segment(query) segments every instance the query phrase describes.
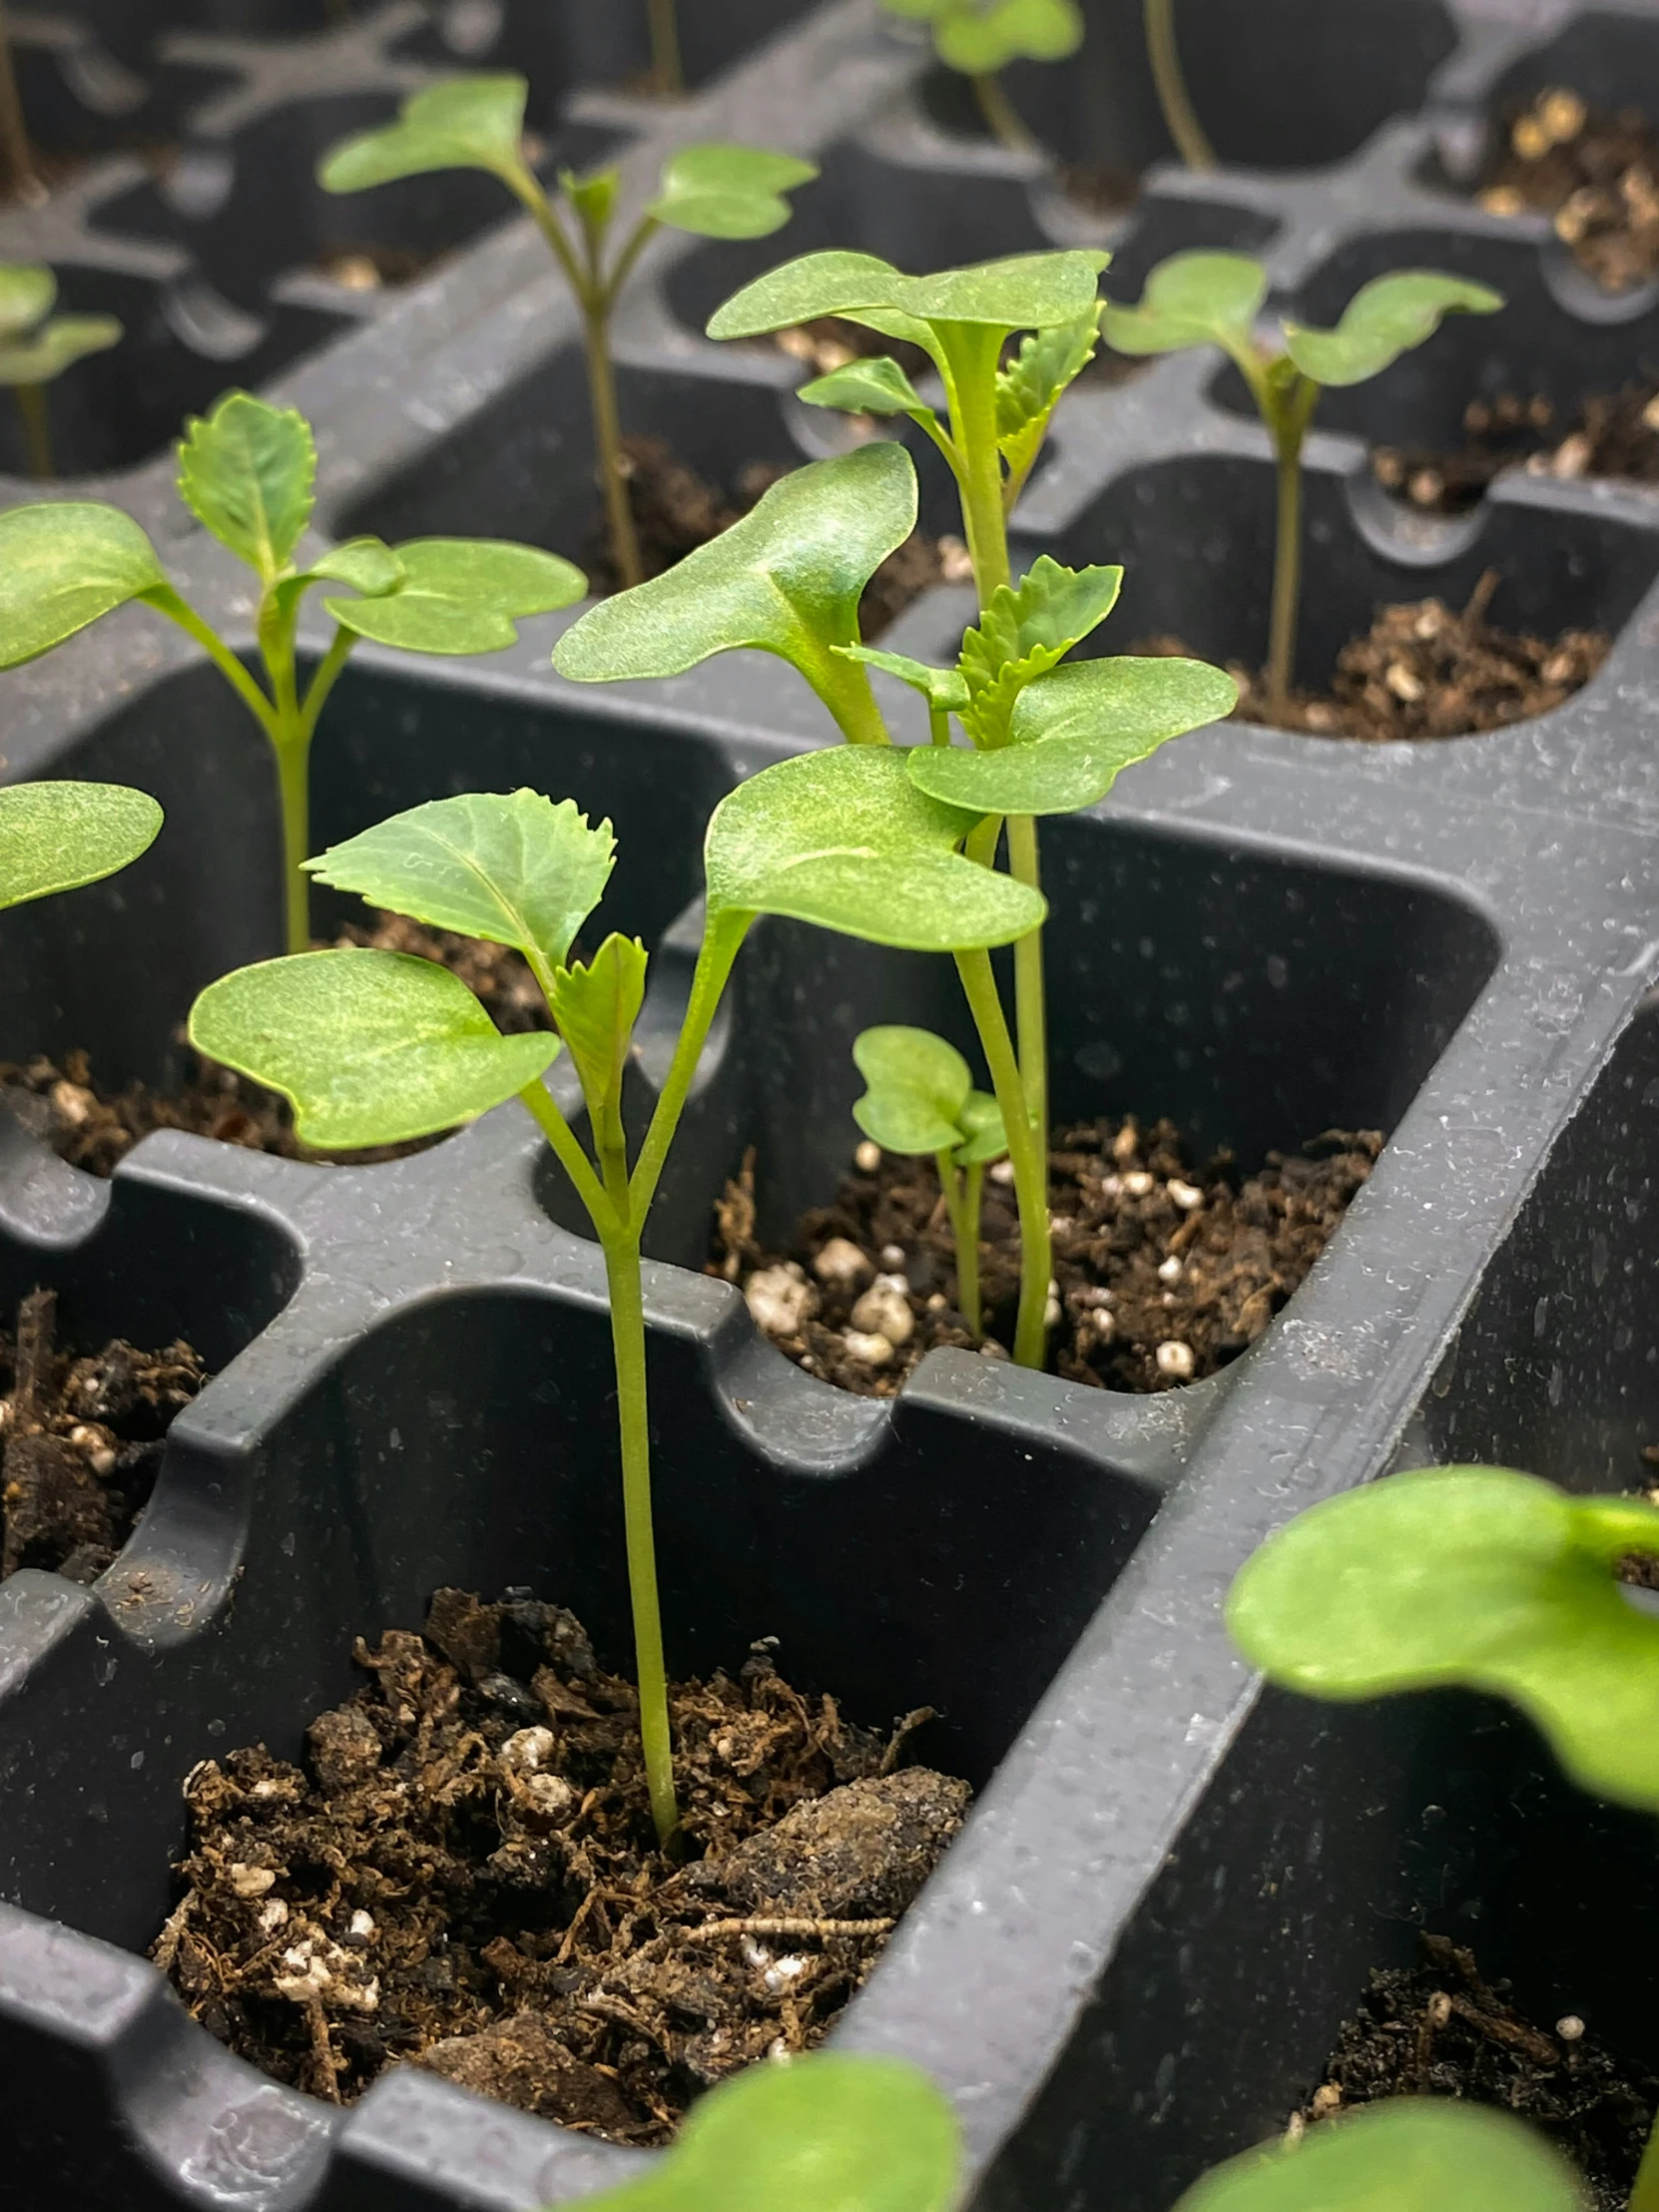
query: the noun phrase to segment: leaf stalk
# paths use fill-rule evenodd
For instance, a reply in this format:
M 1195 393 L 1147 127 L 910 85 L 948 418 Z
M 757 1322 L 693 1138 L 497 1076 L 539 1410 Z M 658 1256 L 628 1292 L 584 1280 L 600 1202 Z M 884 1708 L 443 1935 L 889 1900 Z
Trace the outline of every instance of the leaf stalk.
M 1021 1240 L 1021 1276 L 1014 1349 L 1016 1364 L 1040 1370 L 1045 1363 L 1046 1315 L 1051 1274 L 1051 1243 L 1047 1202 L 1047 1165 L 1026 1110 L 1023 1082 L 987 951 L 966 951 L 954 955 L 1003 1120 L 1009 1156 L 1014 1172 Z
M 1194 110 L 1180 57 L 1175 18 L 1175 0 L 1145 0 L 1145 36 L 1155 87 L 1167 129 L 1184 164 L 1194 172 L 1209 172 L 1218 167 L 1217 156 Z

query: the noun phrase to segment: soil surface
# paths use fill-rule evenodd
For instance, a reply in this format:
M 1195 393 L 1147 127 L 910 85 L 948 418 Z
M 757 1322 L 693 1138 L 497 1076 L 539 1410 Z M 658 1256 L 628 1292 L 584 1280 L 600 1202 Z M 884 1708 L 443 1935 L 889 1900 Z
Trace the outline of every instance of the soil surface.
M 1092 1122 L 1061 1130 L 1049 1158 L 1057 1304 L 1054 1365 L 1069 1381 L 1147 1392 L 1212 1375 L 1254 1344 L 1310 1271 L 1382 1150 L 1381 1134 L 1329 1132 L 1292 1159 L 1273 1152 L 1261 1172 L 1241 1182 L 1226 1154 L 1192 1170 L 1173 1124 L 1162 1120 L 1145 1130 L 1132 1120 Z M 790 1253 L 771 1253 L 755 1241 L 754 1158 L 717 1207 L 716 1254 L 707 1271 L 741 1286 L 758 1326 L 801 1368 L 861 1395 L 892 1396 L 929 1349 L 975 1346 L 954 1301 L 956 1253 L 933 1161 L 889 1155 L 866 1143 L 831 1206 L 804 1215 Z M 981 1274 L 989 1356 L 1006 1358 L 1018 1292 L 1018 1228 L 1012 1186 L 992 1170 L 983 1187 Z
M 353 2100 L 391 2063 L 408 2059 L 519 2108 L 626 2143 L 664 2142 L 699 2091 L 763 2056 L 812 2047 L 859 1984 L 966 1814 L 967 1784 L 901 1761 L 905 1740 L 930 1714 L 909 1715 L 887 1739 L 844 1722 L 832 1698 L 798 1695 L 759 1644 L 738 1675 L 679 1685 L 671 1697 L 686 1860 L 659 1851 L 646 1797 L 633 1687 L 601 1670 L 573 1615 L 515 1590 L 496 1605 L 447 1589 L 435 1595 L 423 1635 L 387 1630 L 375 1651 L 355 1646 L 369 1686 L 309 1726 L 303 1768 L 255 1747 L 199 1764 L 185 1784 L 193 1831 L 183 1899 L 153 1949 L 195 2015 L 233 2049 L 279 2079 L 333 2100 Z
M 1501 124 L 1477 192 L 1479 204 L 1491 213 L 1509 216 L 1531 211 L 1550 215 L 1557 235 L 1603 287 L 1616 293 L 1646 282 L 1659 274 L 1659 137 L 1641 111 L 1591 109 L 1574 91 L 1560 87 L 1549 89 Z
M 1456 2097 L 1513 2111 L 1541 2129 L 1586 2175 L 1596 2212 L 1624 2212 L 1659 2097 L 1659 2077 L 1621 2067 L 1573 2015 L 1547 2025 L 1527 2019 L 1511 2006 L 1504 1983 L 1487 1984 L 1470 1952 L 1442 1936 L 1424 1934 L 1417 1967 L 1375 1971 L 1359 2011 L 1343 2028 L 1319 2089 L 1291 2122 L 1293 2134 L 1336 2113 L 1382 2098 L 1417 2094 Z
M 118 1091 L 99 1083 L 86 1052 L 74 1049 L 57 1061 L 41 1055 L 25 1064 L 0 1063 L 0 1076 L 12 1111 L 67 1162 L 106 1177 L 141 1138 L 159 1129 L 180 1129 L 251 1149 L 316 1162 L 364 1165 L 408 1156 L 443 1140 L 439 1137 L 345 1154 L 315 1152 L 296 1139 L 287 1102 L 228 1069 L 194 1054 L 195 1074 L 183 1089 L 164 1093 L 137 1081 Z M 345 925 L 332 942 L 394 950 L 439 961 L 473 989 L 502 1031 L 517 1032 L 551 1026 L 544 1000 L 525 960 L 510 948 L 427 928 L 400 916 L 377 911 L 368 925 Z
M 1575 411 L 1558 411 L 1546 397 L 1508 393 L 1471 402 L 1463 416 L 1464 444 L 1450 451 L 1425 446 L 1378 448 L 1372 456 L 1374 473 L 1382 487 L 1422 511 L 1456 515 L 1474 505 L 1500 473 L 1516 467 L 1561 481 L 1596 476 L 1659 483 L 1659 381 L 1647 374 L 1613 394 L 1591 395 Z
M 23 1567 L 55 1570 L 74 1582 L 91 1583 L 112 1563 L 149 1498 L 161 1458 L 163 1436 L 175 1413 L 195 1396 L 208 1379 L 199 1356 L 181 1341 L 157 1353 L 140 1352 L 123 1340 L 113 1340 L 95 1355 L 81 1356 L 56 1344 L 56 1296 L 38 1288 L 21 1301 L 14 1331 L 0 1331 L 0 1370 L 7 1382 L 0 1407 L 0 1580 Z

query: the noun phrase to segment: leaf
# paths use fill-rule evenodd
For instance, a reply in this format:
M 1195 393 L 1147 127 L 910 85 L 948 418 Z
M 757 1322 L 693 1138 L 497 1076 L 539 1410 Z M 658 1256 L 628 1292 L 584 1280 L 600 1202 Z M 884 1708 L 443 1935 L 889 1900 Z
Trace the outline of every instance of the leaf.
M 797 757 L 765 770 L 726 796 L 711 818 L 705 852 L 709 915 L 778 913 L 870 941 L 915 950 L 955 951 L 1004 944 L 1040 925 L 1047 909 L 1039 892 L 960 856 L 954 848 L 979 818 L 931 799 L 912 785 L 904 769 L 908 754 L 887 747 L 842 746 Z
M 116 608 L 147 593 L 167 589 L 167 578 L 143 529 L 121 510 L 97 502 L 65 502 L 25 506 L 0 514 L 0 668 L 13 668 L 45 653 Z
M 299 953 L 241 969 L 208 986 L 193 1006 L 188 1033 L 198 1050 L 289 1099 L 301 1141 L 322 1149 L 343 1150 L 401 1143 L 457 1126 L 506 1101 L 543 1073 L 560 1047 L 546 1031 L 504 1037 L 460 978 L 435 962 L 369 947 Z
M 302 573 L 282 580 L 276 588 L 276 599 L 284 611 L 311 586 L 322 582 L 345 583 L 369 598 L 395 591 L 405 573 L 398 557 L 376 537 L 363 536 L 333 547 Z
M 724 240 L 746 240 L 767 236 L 786 226 L 794 212 L 784 194 L 812 182 L 819 174 L 818 165 L 786 155 L 738 145 L 702 145 L 683 148 L 670 157 L 662 173 L 659 196 L 646 211 L 658 222 L 695 235 Z
M 412 541 L 395 549 L 404 574 L 395 591 L 368 600 L 325 600 L 326 611 L 345 629 L 388 646 L 439 655 L 468 655 L 504 649 L 517 641 L 516 620 L 564 608 L 586 595 L 586 578 L 571 563 L 537 548 L 501 541 L 434 538 Z
M 123 786 L 76 782 L 39 782 L 0 789 L 0 907 L 8 907 L 98 880 L 127 866 L 151 846 L 163 824 L 162 808 L 150 796 Z
M 1449 2099 L 1410 2097 L 1377 2103 L 1348 2116 L 1322 2122 L 1294 2144 L 1279 2141 L 1231 2160 L 1201 2180 L 1181 2198 L 1174 2212 L 1587 2212 L 1589 2197 L 1568 2165 L 1543 2137 L 1508 2113 Z
M 178 492 L 186 505 L 209 532 L 271 584 L 286 566 L 312 512 L 316 454 L 310 428 L 298 410 L 276 408 L 246 392 L 234 391 L 221 399 L 207 418 L 189 418 L 179 452 Z
M 869 1089 L 851 1108 L 859 1127 L 886 1151 L 906 1155 L 936 1154 L 962 1142 L 960 1117 L 971 1091 L 971 1071 L 960 1053 L 945 1040 L 926 1030 L 902 1025 L 881 1025 L 865 1030 L 853 1041 L 852 1058 Z
M 1447 312 L 1494 313 L 1506 304 L 1504 295 L 1484 285 L 1439 273 L 1401 270 L 1371 280 L 1353 297 L 1335 329 L 1321 330 L 1286 322 L 1285 332 L 1288 355 L 1305 375 L 1323 386 L 1345 386 L 1365 381 L 1381 372 L 1401 354 L 1425 342 Z
M 34 329 L 51 312 L 58 295 L 58 281 L 50 268 L 38 265 L 0 264 L 0 345 Z
M 912 748 L 905 756 L 912 783 L 933 797 L 989 815 L 1067 814 L 1105 799 L 1122 770 L 1146 758 L 1171 739 L 1226 717 L 1237 702 L 1238 686 L 1222 671 L 1196 661 L 1140 656 L 1095 659 L 1044 677 L 1024 692 L 1015 708 L 1010 744 L 995 752 L 978 753 L 956 748 Z
M 954 1164 L 961 1167 L 988 1164 L 1004 1156 L 1007 1150 L 1006 1134 L 1000 1107 L 993 1094 L 973 1090 L 957 1120 L 967 1139 L 953 1154 Z
M 593 829 L 570 799 L 556 803 L 525 788 L 510 795 L 469 794 L 416 806 L 332 847 L 304 864 L 317 880 L 433 926 L 516 947 L 542 971 L 546 989 L 553 970 L 564 964 L 577 931 L 603 895 L 615 860 L 610 822 Z
M 66 315 L 52 318 L 30 336 L 0 343 L 0 385 L 47 384 L 78 360 L 117 345 L 124 335 L 124 324 L 111 315 Z
M 648 956 L 642 942 L 613 933 L 605 939 L 590 964 L 556 969 L 549 998 L 556 1023 L 577 1067 L 592 1121 L 597 1125 L 608 1112 L 619 1108 L 624 1070 L 635 1023 L 643 1005 Z
M 558 174 L 559 186 L 590 239 L 603 240 L 613 218 L 621 186 L 621 170 L 613 165 L 594 171 L 583 177 L 564 167 Z
M 956 5 L 942 12 L 935 22 L 935 48 L 941 61 L 953 69 L 975 76 L 995 74 L 1013 60 L 1058 61 L 1074 53 L 1083 41 L 1084 23 L 1075 0 L 991 0 L 987 6 L 976 0 L 958 0 Z
M 884 356 L 851 361 L 798 387 L 797 396 L 811 404 L 878 415 L 906 414 L 918 420 L 938 420 L 933 410 L 919 397 L 904 370 L 893 359 Z
M 960 719 L 976 746 L 991 750 L 1007 744 L 1015 703 L 1026 686 L 1058 665 L 1068 652 L 1108 616 L 1121 590 L 1123 571 L 1118 567 L 1093 567 L 1076 572 L 1042 554 L 1016 587 L 998 586 L 978 625 L 965 633 L 958 667 L 971 697 Z
M 1015 483 L 1021 483 L 1037 455 L 1057 401 L 1095 355 L 1104 303 L 1097 301 L 1078 320 L 1029 333 L 1014 360 L 997 375 L 996 396 L 998 443 Z
M 329 193 L 350 193 L 413 175 L 453 168 L 479 168 L 504 177 L 518 175 L 523 167 L 521 149 L 527 83 L 522 76 L 475 74 L 446 79 L 407 98 L 393 124 L 340 142 L 320 161 L 317 182 Z
M 1573 1781 L 1601 1797 L 1659 1812 L 1659 1618 L 1630 1604 L 1612 1570 L 1624 1554 L 1659 1554 L 1659 1508 L 1627 1497 L 1574 1497 L 1541 1480 L 1505 1469 L 1461 1466 L 1396 1475 L 1314 1507 L 1270 1539 L 1237 1576 L 1228 1604 L 1228 1625 L 1241 1650 L 1274 1681 L 1312 1696 L 1346 1700 L 1453 1683 L 1509 1698 L 1537 1724 Z
M 1139 306 L 1128 308 L 1108 303 L 1103 313 L 1103 331 L 1111 347 L 1128 354 L 1155 354 L 1213 342 L 1235 351 L 1252 348 L 1254 323 L 1268 295 L 1268 279 L 1262 264 L 1245 257 L 1222 253 L 1186 252 L 1169 258 L 1150 274 Z
M 836 653 L 865 665 L 876 668 L 904 683 L 927 700 L 930 709 L 941 712 L 959 712 L 967 705 L 969 696 L 967 683 L 958 670 L 937 668 L 894 653 L 861 645 L 835 647 Z
M 948 2212 L 955 2199 L 960 2158 L 958 2131 L 949 2104 L 924 2074 L 899 2059 L 829 2052 L 751 2067 L 698 2100 L 669 2152 L 642 2178 L 588 2200 L 589 2212 Z
M 955 321 L 1013 330 L 1075 322 L 1093 307 L 1098 274 L 1111 258 L 1105 252 L 1073 250 L 1018 256 L 926 276 L 909 277 L 876 257 L 836 250 L 813 254 L 787 264 L 743 288 L 711 317 L 707 333 L 716 339 L 752 336 L 830 315 L 842 315 L 891 335 L 909 334 L 874 318 L 877 313 L 901 315 L 911 322 Z

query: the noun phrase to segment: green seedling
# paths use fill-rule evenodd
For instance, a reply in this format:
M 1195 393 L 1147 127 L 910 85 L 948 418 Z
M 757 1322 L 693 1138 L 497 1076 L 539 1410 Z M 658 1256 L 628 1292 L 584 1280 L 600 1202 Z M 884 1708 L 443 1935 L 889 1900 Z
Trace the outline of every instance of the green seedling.
M 1084 42 L 1084 19 L 1075 0 L 881 0 L 881 5 L 894 16 L 929 23 L 938 61 L 968 77 L 987 127 L 1010 149 L 1024 154 L 1040 150 L 1002 85 L 999 72 L 1015 59 L 1055 62 L 1069 58 Z
M 0 908 L 7 908 L 100 880 L 123 869 L 147 850 L 163 827 L 163 811 L 152 797 L 127 787 L 79 782 L 34 782 L 0 789 Z
M 1155 87 L 1167 129 L 1185 165 L 1197 173 L 1216 169 L 1217 158 L 1192 104 L 1179 52 L 1174 0 L 1145 0 L 1145 36 Z
M 274 751 L 279 792 L 287 946 L 296 953 L 308 946 L 308 761 L 319 715 L 358 638 L 433 656 L 468 656 L 502 649 L 515 642 L 517 619 L 561 608 L 582 597 L 586 581 L 571 565 L 538 549 L 490 540 L 422 539 L 393 550 L 371 536 L 355 539 L 297 567 L 294 554 L 312 512 L 315 450 L 309 427 L 297 412 L 233 391 L 206 418 L 192 420 L 178 449 L 180 496 L 198 522 L 256 573 L 261 591 L 256 622 L 264 685 L 173 586 L 147 534 L 122 510 L 97 502 L 26 505 L 0 515 L 0 669 L 33 661 L 127 602 L 141 602 L 174 621 L 206 651 L 264 732 Z M 320 584 L 358 595 L 324 599 L 335 635 L 306 686 L 300 686 L 295 636 L 304 594 Z
M 561 170 L 557 206 L 538 180 L 522 145 L 527 81 L 516 75 L 475 75 L 445 81 L 409 97 L 394 124 L 340 143 L 319 164 L 318 181 L 330 193 L 350 193 L 414 175 L 460 168 L 480 169 L 496 177 L 530 212 L 581 310 L 595 447 L 615 569 L 624 588 L 639 584 L 644 574 L 630 498 L 610 340 L 611 319 L 622 290 L 648 241 L 663 227 L 718 240 L 748 240 L 768 236 L 790 222 L 788 194 L 818 176 L 817 166 L 783 154 L 725 144 L 685 147 L 670 156 L 661 174 L 657 196 L 618 246 L 611 240 L 621 191 L 621 172 L 610 167 L 581 178 Z
M 648 31 L 652 58 L 652 75 L 659 96 L 665 99 L 677 99 L 685 93 L 685 83 L 679 36 L 677 0 L 647 0 Z
M 705 932 L 677 1045 L 642 1146 L 630 1167 L 622 1114 L 623 1081 L 645 992 L 647 954 L 640 941 L 611 933 L 586 964 L 571 959 L 575 937 L 601 898 L 614 861 L 611 830 L 531 792 L 433 801 L 332 848 L 307 865 L 318 879 L 431 925 L 515 947 L 531 965 L 556 1031 L 503 1037 L 458 977 L 434 963 L 373 949 L 308 952 L 242 970 L 210 986 L 191 1013 L 190 1038 L 203 1051 L 288 1097 L 302 1140 L 334 1151 L 380 1146 L 450 1129 L 516 1095 L 541 1128 L 593 1225 L 604 1253 L 617 1380 L 623 1492 L 646 1771 L 657 1830 L 667 1845 L 678 1828 L 653 1536 L 641 1251 L 648 1213 L 726 983 L 748 930 L 760 914 L 780 915 L 887 946 L 987 957 L 1041 920 L 1040 895 L 961 856 L 975 817 L 916 791 L 891 749 L 839 747 L 783 762 L 736 789 L 713 813 L 705 843 Z M 567 1050 L 588 1111 L 589 1153 L 541 1078 L 559 1049 Z
M 1260 342 L 1255 325 L 1268 296 L 1268 276 L 1259 262 L 1235 255 L 1194 252 L 1174 256 L 1152 272 L 1137 307 L 1106 306 L 1103 329 L 1110 345 L 1125 354 L 1159 354 L 1204 345 L 1218 345 L 1233 359 L 1244 377 L 1275 447 L 1278 478 L 1277 540 L 1266 682 L 1269 711 L 1281 715 L 1289 703 L 1295 667 L 1302 575 L 1302 459 L 1305 440 L 1323 389 L 1366 382 L 1432 335 L 1447 312 L 1492 313 L 1504 307 L 1504 296 L 1483 284 L 1431 271 L 1397 271 L 1362 286 L 1332 330 L 1284 322 L 1282 351 Z
M 853 1116 L 865 1135 L 884 1150 L 898 1155 L 934 1157 L 957 1252 L 957 1307 L 974 1338 L 981 1334 L 978 1254 L 984 1168 L 1007 1156 L 1006 1136 L 997 1099 L 974 1088 L 968 1063 L 948 1042 L 927 1031 L 897 1024 L 866 1029 L 854 1041 L 851 1056 L 869 1088 L 853 1105 Z
M 926 700 L 933 744 L 903 753 L 911 785 L 978 818 L 966 853 L 990 868 L 1006 822 L 1012 875 L 1034 893 L 1041 889 L 1035 818 L 1098 804 L 1122 770 L 1174 737 L 1228 715 L 1238 698 L 1233 680 L 1203 664 L 1175 659 L 1113 659 L 1060 668 L 1065 655 L 1109 613 L 1122 577 L 1119 569 L 1068 570 L 1044 556 L 1015 590 L 1008 582 L 1003 487 L 1030 465 L 1071 366 L 1092 350 L 1095 255 L 1044 256 L 932 279 L 907 279 L 864 256 L 826 254 L 781 271 L 756 325 L 769 328 L 851 307 L 878 285 L 904 288 L 905 309 L 860 308 L 852 315 L 896 336 L 919 331 L 944 367 L 958 435 L 949 433 L 890 360 L 856 364 L 886 407 L 919 412 L 964 481 L 964 513 L 977 516 L 976 557 L 991 582 L 980 626 L 967 632 L 956 668 L 938 669 L 859 643 L 858 598 L 876 567 L 915 527 L 915 469 L 901 446 L 882 441 L 798 471 L 766 494 L 751 515 L 659 579 L 592 609 L 558 642 L 554 666 L 580 682 L 670 677 L 728 649 L 753 648 L 787 659 L 810 684 L 852 746 L 888 745 L 890 734 L 867 678 L 872 666 L 910 686 Z M 1016 1052 L 987 956 L 963 951 L 956 959 L 1006 1132 L 1021 1227 L 1021 1290 L 1013 1356 L 1022 1365 L 1043 1365 L 1051 1268 L 1047 1184 L 1046 1028 L 1039 932 L 1015 945 Z M 1022 315 L 1056 318 L 1001 372 L 1000 345 Z M 830 377 L 848 406 L 850 370 Z M 974 750 L 949 744 L 952 717 Z
M 35 166 L 18 89 L 14 55 L 5 0 L 0 0 L 0 195 L 16 197 L 34 205 L 45 197 Z
M 46 387 L 75 361 L 117 344 L 124 334 L 122 322 L 110 315 L 53 315 L 58 291 L 57 279 L 49 268 L 32 265 L 0 265 L 0 383 L 12 388 L 22 421 L 31 472 L 38 480 L 50 479 L 55 473 Z

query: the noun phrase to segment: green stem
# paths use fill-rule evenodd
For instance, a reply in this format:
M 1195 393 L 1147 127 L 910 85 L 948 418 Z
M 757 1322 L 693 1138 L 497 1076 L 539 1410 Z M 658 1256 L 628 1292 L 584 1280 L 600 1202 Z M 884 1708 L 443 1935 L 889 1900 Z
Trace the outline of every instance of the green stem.
M 648 14 L 654 78 L 660 95 L 667 99 L 682 97 L 685 89 L 677 16 L 677 0 L 648 0 Z
M 286 950 L 291 954 L 307 952 L 310 946 L 309 881 L 301 863 L 308 857 L 308 745 L 297 729 L 275 743 L 281 821 Z
M 140 595 L 144 601 L 169 617 L 208 653 L 274 745 L 277 736 L 276 709 L 250 673 L 197 613 L 171 586 L 160 586 Z
M 1628 2212 L 1659 2212 L 1659 2129 L 1655 2129 L 1646 2146 L 1628 2204 Z
M 936 1153 L 936 1166 L 956 1247 L 957 1259 L 957 1308 L 974 1338 L 981 1337 L 981 1322 L 978 1271 L 978 1240 L 983 1169 L 979 1164 L 968 1167 L 960 1178 L 950 1148 Z
M 356 634 L 339 628 L 314 674 L 300 709 L 301 725 L 307 744 L 313 735 L 322 710 L 357 641 Z
M 624 1234 L 627 1217 L 618 1214 L 575 1135 L 541 1078 L 537 1078 L 517 1095 L 542 1130 L 600 1236 Z
M 5 172 L 0 182 L 7 193 L 30 198 L 43 197 L 29 142 L 17 82 L 4 0 L 0 0 L 0 160 Z
M 996 589 L 1011 582 L 1003 497 L 1002 465 L 997 439 L 996 412 L 997 331 L 980 326 L 955 325 L 944 349 L 953 444 L 960 461 L 958 476 L 964 527 L 981 613 L 986 609 Z
M 982 117 L 995 137 L 1011 151 L 1021 154 L 1037 153 L 1041 149 L 1010 100 L 998 76 L 993 73 L 974 74 L 970 80 Z
M 1047 1191 L 1047 1165 L 1026 1112 L 1024 1088 L 987 952 L 957 952 L 955 958 L 1003 1119 L 1014 1174 L 1021 1236 L 1021 1279 L 1013 1358 L 1019 1365 L 1040 1370 L 1045 1362 L 1047 1300 L 1052 1267 Z
M 949 715 L 948 711 L 929 705 L 929 738 L 932 745 L 938 747 L 946 747 L 950 744 Z
M 1043 956 L 1043 931 L 1040 925 L 1015 942 L 1014 953 L 1018 1054 L 1028 1111 L 1045 1159 L 1048 1148 L 1046 1001 Z M 1010 872 L 1017 880 L 1040 892 L 1040 856 L 1036 824 L 1032 817 L 1011 816 L 1006 820 Z
M 753 917 L 747 914 L 723 914 L 707 925 L 675 1053 L 631 1178 L 630 1203 L 633 1219 L 643 1226 L 727 982 Z
M 1276 395 L 1268 389 L 1258 393 L 1275 444 L 1277 479 L 1276 549 L 1266 684 L 1268 712 L 1281 717 L 1289 707 L 1297 654 L 1303 556 L 1303 447 L 1319 389 L 1303 377 L 1289 392 Z
M 623 589 L 631 588 L 644 581 L 644 570 L 630 500 L 613 366 L 609 351 L 609 311 L 595 301 L 584 302 L 584 340 L 597 459 L 607 512 L 613 559 Z
M 1199 172 L 1210 171 L 1218 167 L 1216 156 L 1192 104 L 1180 58 L 1175 23 L 1174 0 L 1145 0 L 1145 35 L 1157 95 L 1170 136 L 1187 168 Z
M 19 383 L 13 387 L 16 403 L 22 422 L 30 472 L 36 481 L 50 481 L 56 474 L 50 428 L 47 391 L 40 383 Z

